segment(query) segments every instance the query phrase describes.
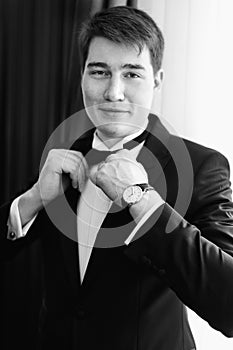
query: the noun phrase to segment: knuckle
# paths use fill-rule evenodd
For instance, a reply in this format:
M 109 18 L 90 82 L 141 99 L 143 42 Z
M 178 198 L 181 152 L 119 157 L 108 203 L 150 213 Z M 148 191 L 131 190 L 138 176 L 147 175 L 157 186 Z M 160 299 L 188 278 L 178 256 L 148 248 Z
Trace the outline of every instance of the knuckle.
M 71 164 L 70 166 L 70 170 L 73 174 L 77 174 L 78 173 L 78 169 L 76 164 Z
M 77 161 L 80 161 L 84 158 L 81 152 L 77 151 L 75 151 L 74 155 Z
M 104 184 L 105 181 L 104 176 L 104 172 L 101 170 L 99 170 L 96 174 L 96 182 L 101 185 Z
M 51 149 L 48 154 L 51 155 L 53 155 L 56 150 L 55 149 Z
M 97 170 L 100 171 L 102 168 L 103 170 L 104 165 L 105 167 L 105 162 L 103 161 L 99 163 L 98 166 Z
M 113 154 L 109 154 L 111 155 L 107 156 L 106 161 L 115 160 L 118 156 L 119 158 L 119 153 L 115 153 Z
M 84 158 L 83 154 L 79 151 L 77 151 L 77 156 L 82 159 Z
M 53 149 L 49 151 L 47 158 L 49 161 L 53 160 L 56 154 L 55 150 Z

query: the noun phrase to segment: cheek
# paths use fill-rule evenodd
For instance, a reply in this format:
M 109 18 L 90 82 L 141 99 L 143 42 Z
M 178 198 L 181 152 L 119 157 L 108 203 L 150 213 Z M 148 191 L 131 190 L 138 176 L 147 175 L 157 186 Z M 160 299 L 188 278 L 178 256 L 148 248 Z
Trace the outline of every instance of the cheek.
M 129 90 L 129 92 L 128 96 L 130 96 L 131 102 L 132 102 L 138 105 L 143 106 L 146 108 L 150 108 L 151 106 L 154 94 L 153 84 L 150 82 L 136 86 L 134 86 L 134 88 Z
M 154 90 L 149 90 L 151 91 L 148 91 L 144 94 L 143 99 L 143 106 L 148 109 L 150 109 L 153 101 L 154 94 Z
M 84 81 L 82 84 L 82 89 L 83 99 L 86 106 L 89 106 L 93 104 L 94 103 L 100 103 L 101 99 L 101 91 L 100 89 L 96 87 L 96 85 L 88 81 Z

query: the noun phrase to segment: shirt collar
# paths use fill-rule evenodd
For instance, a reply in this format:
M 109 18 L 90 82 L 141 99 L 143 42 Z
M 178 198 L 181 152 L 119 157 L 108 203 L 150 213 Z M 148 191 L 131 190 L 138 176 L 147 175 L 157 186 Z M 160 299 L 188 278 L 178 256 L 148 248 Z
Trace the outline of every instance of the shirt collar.
M 140 130 L 135 133 L 132 134 L 125 137 L 119 141 L 114 145 L 110 148 L 108 148 L 104 142 L 99 138 L 97 129 L 95 130 L 93 139 L 92 144 L 92 148 L 102 151 L 114 151 L 125 148 L 124 147 L 124 144 L 129 141 L 132 140 L 141 134 L 145 129 L 147 125 L 147 123 L 145 123 L 144 127 Z

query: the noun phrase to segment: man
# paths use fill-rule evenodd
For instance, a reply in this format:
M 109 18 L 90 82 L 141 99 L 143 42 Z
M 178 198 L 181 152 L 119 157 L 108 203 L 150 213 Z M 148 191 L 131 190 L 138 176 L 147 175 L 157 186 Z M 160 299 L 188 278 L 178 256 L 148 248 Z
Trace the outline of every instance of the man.
M 159 29 L 150 17 L 142 11 L 126 7 L 114 7 L 99 13 L 85 23 L 80 34 L 80 46 L 83 59 L 82 76 L 83 97 L 88 116 L 95 123 L 96 131 L 89 131 L 69 148 L 55 149 L 50 151 L 36 183 L 21 196 L 1 209 L 2 245 L 6 257 L 14 255 L 25 245 L 39 238 L 42 242 L 44 259 L 44 281 L 45 289 L 40 320 L 39 349 L 96 349 L 189 350 L 196 348 L 188 323 L 185 305 L 189 306 L 213 327 L 229 337 L 233 336 L 233 296 L 233 208 L 231 197 L 228 162 L 220 153 L 169 134 L 157 117 L 149 114 L 155 90 L 162 84 L 161 64 L 163 49 L 163 38 Z M 109 149 L 114 152 L 105 158 L 98 155 L 94 149 L 104 152 Z M 73 210 L 67 211 L 67 200 Z

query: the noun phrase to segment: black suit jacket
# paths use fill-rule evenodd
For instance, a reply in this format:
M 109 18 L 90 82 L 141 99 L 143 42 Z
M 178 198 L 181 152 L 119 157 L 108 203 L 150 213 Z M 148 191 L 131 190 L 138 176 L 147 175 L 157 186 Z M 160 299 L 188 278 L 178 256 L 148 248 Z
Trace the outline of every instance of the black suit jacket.
M 124 245 L 124 241 L 130 232 L 130 215 L 125 208 L 122 213 L 109 214 L 103 226 L 116 226 L 121 228 L 116 231 L 108 229 L 101 230 L 96 241 L 82 286 L 79 282 L 78 247 L 75 240 L 76 224 L 75 212 L 79 196 L 79 192 L 69 187 L 66 197 L 73 211 L 63 207 L 65 199 L 61 197 L 49 205 L 49 209 L 40 212 L 25 238 L 11 242 L 6 239 L 6 223 L 9 212 L 10 202 L 1 208 L 1 254 L 3 258 L 10 258 L 26 245 L 37 239 L 41 240 L 43 248 L 44 274 L 44 291 L 39 328 L 39 349 L 80 349 L 91 350 L 95 348 L 103 350 L 190 350 L 196 347 L 188 323 L 185 304 L 193 310 L 213 327 L 229 337 L 233 335 L 233 207 L 230 188 L 228 163 L 224 156 L 215 151 L 169 134 L 160 122 L 155 116 L 155 136 L 149 136 L 143 150 L 139 153 L 138 161 L 142 162 L 149 174 L 149 181 L 166 201 L 146 222 L 129 245 Z M 92 134 L 88 134 L 72 146 L 86 154 L 91 145 Z M 51 215 L 58 210 L 60 219 L 58 226 L 66 222 L 67 235 L 62 234 L 51 220 Z M 117 231 L 117 240 L 113 241 Z

